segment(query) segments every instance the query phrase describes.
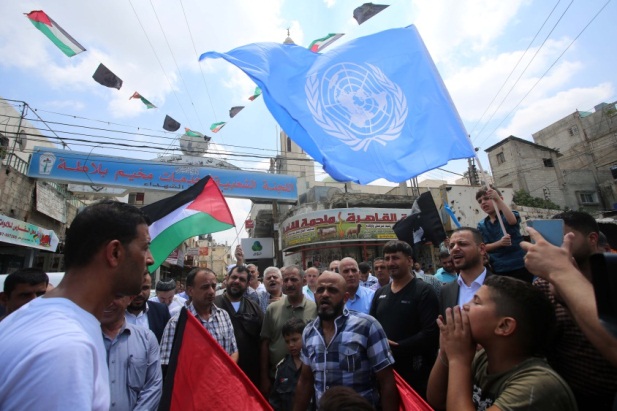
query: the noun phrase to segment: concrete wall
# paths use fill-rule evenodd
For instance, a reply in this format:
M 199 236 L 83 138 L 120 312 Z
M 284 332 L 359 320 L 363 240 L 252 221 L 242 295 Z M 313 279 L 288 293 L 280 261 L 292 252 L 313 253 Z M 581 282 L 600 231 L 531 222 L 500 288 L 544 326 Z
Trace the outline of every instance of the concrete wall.
M 559 160 L 555 152 L 543 149 L 514 140 L 507 142 L 488 153 L 495 184 L 497 188 L 510 187 L 515 191 L 524 190 L 534 197 L 547 198 L 564 208 L 567 204 L 567 200 L 562 190 L 563 180 Z M 498 153 L 503 153 L 506 162 L 499 164 L 497 157 Z M 552 159 L 553 167 L 546 167 L 543 159 Z

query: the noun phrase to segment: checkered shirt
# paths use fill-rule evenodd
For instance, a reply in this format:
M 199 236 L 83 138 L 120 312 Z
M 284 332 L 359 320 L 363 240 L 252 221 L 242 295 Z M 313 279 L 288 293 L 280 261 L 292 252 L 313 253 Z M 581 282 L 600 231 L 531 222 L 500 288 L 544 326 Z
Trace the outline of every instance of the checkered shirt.
M 228 313 L 212 304 L 211 309 L 211 315 L 208 321 L 201 318 L 196 311 L 191 303 L 187 308 L 190 314 L 194 315 L 225 351 L 230 355 L 238 351 L 237 345 L 232 324 Z M 178 313 L 170 319 L 165 328 L 160 345 L 161 357 L 161 365 L 168 365 L 171 353 L 175 333 L 178 320 L 180 314 Z
M 316 400 L 317 404 L 325 391 L 331 387 L 341 385 L 350 387 L 367 399 L 373 405 L 379 404 L 379 396 L 376 384 L 375 373 L 394 363 L 386 335 L 381 326 L 373 317 L 365 314 L 350 311 L 345 308 L 342 315 L 335 319 L 335 334 L 328 346 L 326 347 L 320 319 L 316 319 L 307 325 L 303 333 L 303 347 L 301 353 L 301 360 L 307 366 L 311 367 L 314 374 Z

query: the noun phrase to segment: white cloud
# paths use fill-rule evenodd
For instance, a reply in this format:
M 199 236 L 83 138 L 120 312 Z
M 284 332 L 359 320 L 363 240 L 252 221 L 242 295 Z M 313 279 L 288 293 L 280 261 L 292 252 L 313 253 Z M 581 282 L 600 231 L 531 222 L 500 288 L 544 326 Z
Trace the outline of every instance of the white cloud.
M 531 135 L 577 110 L 587 110 L 602 101 L 609 99 L 615 93 L 614 86 L 610 83 L 601 83 L 594 87 L 582 88 L 581 87 L 565 90 L 545 98 L 535 100 L 525 108 L 518 110 L 509 123 L 496 131 L 497 141 L 510 135 L 514 135 L 522 138 L 531 139 Z
M 336 4 L 336 0 L 323 0 L 327 8 L 332 8 Z
M 469 50 L 477 52 L 485 49 L 501 36 L 504 31 L 525 0 L 519 0 L 504 2 L 498 2 L 491 0 L 472 0 L 461 2 L 437 2 L 429 0 L 416 0 L 413 7 L 414 11 L 414 19 L 423 38 L 435 61 L 448 61 L 459 54 L 467 54 Z

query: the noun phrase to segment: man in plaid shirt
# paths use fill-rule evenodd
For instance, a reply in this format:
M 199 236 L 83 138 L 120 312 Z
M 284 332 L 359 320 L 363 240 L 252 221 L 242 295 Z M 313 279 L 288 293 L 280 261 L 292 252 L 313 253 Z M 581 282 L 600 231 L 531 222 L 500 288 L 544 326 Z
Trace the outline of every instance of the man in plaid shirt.
M 227 312 L 217 307 L 213 304 L 217 283 L 215 273 L 209 269 L 201 269 L 194 272 L 191 272 L 187 278 L 187 284 L 191 283 L 189 277 L 194 275 L 193 285 L 188 287 L 187 292 L 192 299 L 188 309 L 189 313 L 195 316 L 212 336 L 231 357 L 237 363 L 239 356 L 232 323 Z M 179 313 L 170 319 L 164 331 L 160 346 L 161 354 L 161 363 L 165 372 L 169 361 L 177 323 L 179 317 Z
M 303 346 L 301 354 L 302 368 L 296 391 L 294 411 L 305 411 L 314 392 L 317 405 L 321 397 L 329 388 L 342 385 L 352 388 L 375 406 L 381 404 L 382 411 L 398 410 L 399 398 L 392 367 L 394 360 L 390 351 L 386 335 L 379 323 L 372 317 L 364 314 L 347 310 L 344 305 L 348 297 L 345 279 L 339 274 L 327 271 L 319 277 L 315 294 L 319 317 L 307 325 L 303 334 Z

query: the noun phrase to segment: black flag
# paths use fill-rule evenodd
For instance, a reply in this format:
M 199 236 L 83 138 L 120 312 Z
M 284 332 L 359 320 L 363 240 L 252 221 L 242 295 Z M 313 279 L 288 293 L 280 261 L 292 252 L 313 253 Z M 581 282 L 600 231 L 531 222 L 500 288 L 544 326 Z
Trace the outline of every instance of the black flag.
M 446 238 L 446 234 L 441 219 L 430 192 L 424 192 L 414 202 L 412 207 L 411 214 L 404 219 L 398 221 L 393 227 L 393 229 L 399 240 L 409 243 L 412 247 L 416 243 L 421 243 L 429 241 L 434 245 L 437 246 Z
M 122 87 L 123 81 L 112 72 L 108 68 L 102 64 L 100 64 L 95 72 L 92 77 L 96 81 L 100 84 L 107 87 L 119 89 Z
M 166 115 L 163 126 L 164 129 L 168 131 L 173 132 L 177 131 L 180 127 L 180 123 L 179 123 L 168 115 Z

